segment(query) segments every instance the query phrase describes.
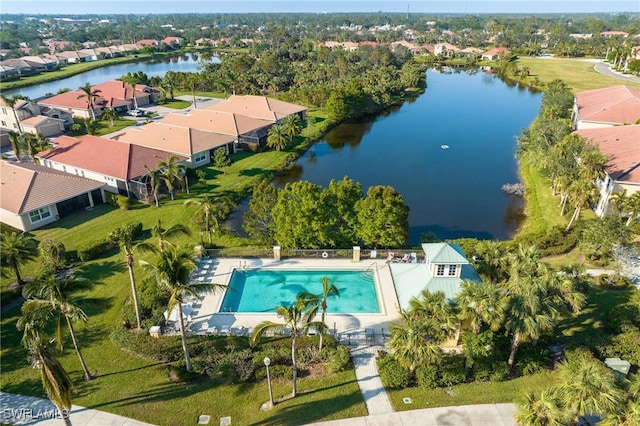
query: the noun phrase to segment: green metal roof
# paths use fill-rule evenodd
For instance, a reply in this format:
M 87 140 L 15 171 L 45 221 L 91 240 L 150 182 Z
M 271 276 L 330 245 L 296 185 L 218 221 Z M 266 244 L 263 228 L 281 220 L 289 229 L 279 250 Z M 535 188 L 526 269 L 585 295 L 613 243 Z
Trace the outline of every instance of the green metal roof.
M 425 263 L 412 263 L 408 264 L 398 263 L 391 263 L 389 264 L 397 296 L 399 305 L 401 309 L 408 309 L 411 298 L 415 297 L 419 297 L 422 290 L 427 289 L 431 294 L 440 291 L 444 293 L 447 299 L 453 300 L 459 292 L 461 282 L 466 279 L 472 280 L 480 282 L 480 278 L 471 264 L 461 265 L 461 277 L 432 277 Z
M 457 244 L 443 243 L 422 243 L 422 248 L 429 262 L 436 264 L 469 264 L 469 263 L 462 250 Z

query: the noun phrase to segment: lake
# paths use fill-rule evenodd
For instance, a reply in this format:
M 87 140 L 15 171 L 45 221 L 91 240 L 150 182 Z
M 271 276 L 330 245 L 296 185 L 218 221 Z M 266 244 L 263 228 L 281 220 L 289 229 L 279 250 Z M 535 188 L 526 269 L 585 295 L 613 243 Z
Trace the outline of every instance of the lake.
M 326 187 L 331 179 L 340 179 L 346 175 L 362 184 L 364 193 L 372 185 L 390 185 L 403 195 L 405 202 L 410 208 L 410 244 L 421 243 L 421 234 L 432 233 L 441 239 L 467 237 L 486 239 L 510 239 L 522 219 L 522 198 L 504 193 L 502 184 L 519 182 L 518 167 L 514 154 L 516 143 L 515 138 L 523 128 L 527 128 L 538 113 L 542 95 L 516 86 L 510 87 L 497 77 L 479 70 L 473 71 L 441 72 L 431 69 L 427 73 L 427 88 L 424 94 L 376 117 L 370 117 L 337 126 L 303 155 L 288 172 L 277 180 L 279 185 L 303 179 Z
M 38 99 L 43 97 L 48 94 L 56 94 L 59 90 L 67 88 L 67 89 L 76 90 L 88 82 L 93 85 L 105 82 L 106 81 L 118 79 L 129 72 L 134 73 L 140 71 L 146 73 L 148 77 L 159 76 L 163 76 L 169 70 L 177 72 L 198 72 L 199 57 L 195 54 L 189 54 L 191 53 L 178 56 L 167 57 L 134 63 L 130 63 L 110 65 L 95 69 L 79 74 L 52 82 L 35 85 L 18 89 L 3 91 L 3 96 L 10 97 L 18 94 L 26 96 L 32 99 Z M 214 57 L 213 61 L 219 61 L 219 59 Z

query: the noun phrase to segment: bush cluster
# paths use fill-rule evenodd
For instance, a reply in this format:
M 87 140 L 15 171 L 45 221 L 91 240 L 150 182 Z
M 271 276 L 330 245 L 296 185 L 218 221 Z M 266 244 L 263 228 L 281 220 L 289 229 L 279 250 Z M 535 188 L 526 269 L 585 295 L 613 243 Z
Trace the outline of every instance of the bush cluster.
M 392 388 L 404 388 L 408 386 L 410 382 L 410 373 L 409 369 L 402 366 L 400 364 L 394 357 L 384 353 L 380 353 L 377 359 L 378 369 L 380 377 L 385 387 Z

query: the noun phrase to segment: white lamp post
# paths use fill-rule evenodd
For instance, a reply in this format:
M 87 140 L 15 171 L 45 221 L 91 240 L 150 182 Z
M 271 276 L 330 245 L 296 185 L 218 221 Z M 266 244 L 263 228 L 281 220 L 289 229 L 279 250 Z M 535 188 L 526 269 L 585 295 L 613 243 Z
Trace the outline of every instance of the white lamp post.
M 268 383 L 269 393 L 270 403 L 270 407 L 273 407 L 274 403 L 273 399 L 272 390 L 269 371 L 270 359 L 269 357 L 265 357 L 263 361 L 266 368 Z

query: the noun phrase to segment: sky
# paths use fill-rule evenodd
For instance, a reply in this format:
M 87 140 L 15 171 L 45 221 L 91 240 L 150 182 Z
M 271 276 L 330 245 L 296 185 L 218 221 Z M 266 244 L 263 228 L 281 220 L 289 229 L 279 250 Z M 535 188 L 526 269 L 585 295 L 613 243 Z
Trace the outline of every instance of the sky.
M 329 0 L 325 1 L 309 0 L 282 0 L 272 1 L 240 0 L 99 0 L 0 0 L 0 14 L 104 14 L 108 15 L 121 14 L 221 13 L 299 12 L 320 13 L 359 12 L 385 12 L 412 13 L 463 13 L 467 14 L 486 13 L 586 13 L 609 12 L 633 12 L 640 13 L 640 0 L 491 0 L 435 0 L 431 1 L 417 0 L 389 0 L 385 1 L 367 0 Z

